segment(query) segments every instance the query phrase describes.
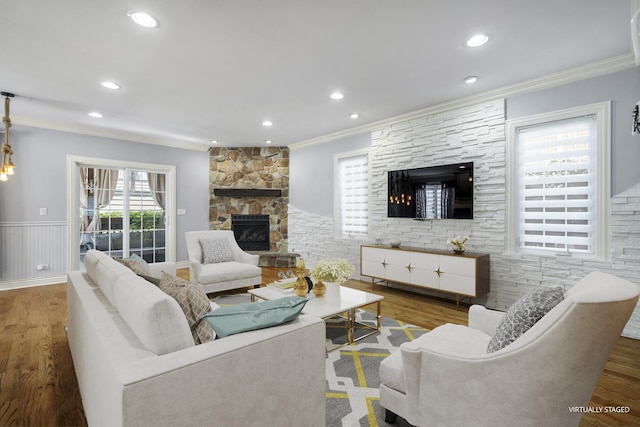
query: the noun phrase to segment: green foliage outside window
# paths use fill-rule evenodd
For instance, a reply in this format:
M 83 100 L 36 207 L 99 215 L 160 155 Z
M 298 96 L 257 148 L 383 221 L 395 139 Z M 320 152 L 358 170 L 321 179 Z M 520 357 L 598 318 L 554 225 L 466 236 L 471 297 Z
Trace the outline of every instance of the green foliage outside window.
M 162 219 L 162 211 L 134 211 L 129 213 L 129 226 L 130 230 L 136 230 L 163 229 L 164 225 Z M 100 212 L 100 218 L 122 218 L 122 212 Z

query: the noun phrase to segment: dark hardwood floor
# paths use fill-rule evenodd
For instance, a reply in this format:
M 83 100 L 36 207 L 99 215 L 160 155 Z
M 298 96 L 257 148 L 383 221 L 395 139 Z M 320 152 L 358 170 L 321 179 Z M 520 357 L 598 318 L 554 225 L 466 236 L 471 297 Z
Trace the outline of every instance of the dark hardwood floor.
M 0 426 L 85 426 L 86 422 L 64 327 L 66 320 L 66 284 L 59 284 L 0 292 Z M 594 408 L 615 407 L 629 407 L 630 413 L 587 413 L 579 426 L 640 426 L 640 341 L 626 338 L 620 338 L 608 362 L 589 405 Z M 465 324 L 467 320 L 466 305 L 457 310 L 454 302 L 425 297 L 376 285 L 374 292 L 385 296 L 382 306 L 383 315 L 430 329 L 447 322 Z M 267 283 L 276 279 L 277 269 L 264 269 L 263 282 Z M 354 288 L 371 291 L 371 283 L 348 282 Z M 188 270 L 179 270 L 178 275 L 188 278 Z

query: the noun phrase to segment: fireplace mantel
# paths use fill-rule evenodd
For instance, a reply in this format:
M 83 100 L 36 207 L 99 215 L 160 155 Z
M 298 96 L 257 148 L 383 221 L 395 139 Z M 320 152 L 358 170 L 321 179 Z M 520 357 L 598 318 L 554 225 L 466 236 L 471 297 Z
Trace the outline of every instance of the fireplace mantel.
M 221 197 L 232 197 L 236 198 L 249 197 L 281 197 L 282 193 L 282 189 L 258 189 L 236 188 L 218 188 L 213 190 L 213 195 Z

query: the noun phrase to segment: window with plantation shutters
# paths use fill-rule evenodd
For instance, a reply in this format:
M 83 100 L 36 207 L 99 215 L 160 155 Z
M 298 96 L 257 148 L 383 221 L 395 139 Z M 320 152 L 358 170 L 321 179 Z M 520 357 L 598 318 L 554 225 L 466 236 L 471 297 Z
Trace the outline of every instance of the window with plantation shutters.
M 512 250 L 525 252 L 532 251 L 560 254 L 605 257 L 608 210 L 608 139 L 605 135 L 608 109 L 589 109 L 582 108 L 577 111 L 566 111 L 556 117 L 552 116 L 538 117 L 532 120 L 519 120 L 509 123 L 510 152 L 508 161 L 511 169 L 509 186 L 510 246 Z
M 347 153 L 336 157 L 337 175 L 336 184 L 338 207 L 336 210 L 337 235 L 366 235 L 368 232 L 368 220 L 369 186 L 368 156 L 367 152 L 359 151 L 355 153 Z

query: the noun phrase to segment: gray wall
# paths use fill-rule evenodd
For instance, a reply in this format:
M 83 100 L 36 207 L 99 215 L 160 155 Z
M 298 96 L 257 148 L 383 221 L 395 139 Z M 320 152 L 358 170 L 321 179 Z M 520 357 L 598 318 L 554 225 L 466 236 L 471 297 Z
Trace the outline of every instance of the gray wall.
M 186 216 L 177 216 L 176 251 L 176 261 L 187 260 L 186 246 L 183 238 L 185 230 L 208 229 L 208 166 L 209 162 L 208 153 L 97 137 L 16 125 L 10 130 L 10 142 L 14 152 L 13 159 L 16 166 L 16 174 L 6 182 L 0 184 L 0 223 L 15 222 L 40 222 L 67 221 L 67 155 L 90 157 L 147 163 L 176 165 L 177 199 L 177 208 L 186 210 Z M 48 216 L 39 216 L 40 208 L 47 208 Z
M 301 210 L 324 216 L 333 216 L 333 180 L 334 176 L 333 165 L 333 158 L 334 154 L 370 147 L 371 143 L 371 133 L 367 133 L 360 135 L 354 136 L 331 142 L 300 149 L 292 148 L 290 154 L 290 204 Z
M 632 124 L 631 120 L 633 107 L 640 101 L 640 66 L 631 69 L 531 93 L 507 98 L 507 120 L 512 119 L 611 100 L 612 113 L 611 186 L 611 196 L 616 195 L 630 188 L 640 182 L 640 168 L 637 163 L 640 158 L 640 135 L 633 136 L 631 132 Z

